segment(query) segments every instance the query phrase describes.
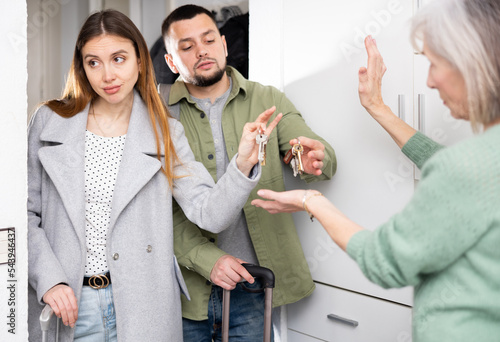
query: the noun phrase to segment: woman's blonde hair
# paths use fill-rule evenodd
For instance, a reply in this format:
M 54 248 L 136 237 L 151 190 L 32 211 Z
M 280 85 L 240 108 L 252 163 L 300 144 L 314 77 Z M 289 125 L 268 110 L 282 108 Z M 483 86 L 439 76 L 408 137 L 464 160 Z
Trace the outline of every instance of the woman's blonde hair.
M 486 125 L 500 118 L 500 57 L 500 4 L 499 0 L 435 0 L 420 10 L 412 21 L 411 40 L 416 50 L 421 50 L 422 40 L 432 52 L 444 58 L 461 73 L 465 81 L 467 92 L 467 100 L 470 120 L 473 128 L 477 131 L 479 124 Z
M 112 35 L 128 39 L 133 43 L 137 58 L 141 61 L 138 79 L 135 88 L 146 103 L 156 140 L 158 159 L 161 160 L 162 148 L 165 154 L 165 165 L 161 168 L 167 178 L 170 185 L 175 177 L 172 165 L 178 160 L 170 134 L 168 122 L 169 113 L 157 91 L 154 71 L 146 42 L 138 29 L 127 16 L 116 10 L 103 10 L 90 15 L 82 26 L 76 42 L 73 59 L 68 76 L 62 98 L 48 101 L 44 103 L 55 112 L 64 117 L 71 117 L 82 111 L 89 102 L 97 98 L 98 94 L 94 91 L 88 80 L 83 66 L 82 49 L 89 40 L 105 34 Z M 161 138 L 158 132 L 157 127 L 161 129 Z

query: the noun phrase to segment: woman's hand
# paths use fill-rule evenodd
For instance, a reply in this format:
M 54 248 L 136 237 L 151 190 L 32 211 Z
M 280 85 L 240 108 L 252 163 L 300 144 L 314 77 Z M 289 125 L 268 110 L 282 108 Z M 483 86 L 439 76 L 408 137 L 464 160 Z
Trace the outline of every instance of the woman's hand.
M 386 70 L 386 67 L 376 45 L 376 41 L 369 36 L 365 38 L 365 45 L 368 55 L 368 61 L 367 68 L 363 67 L 359 68 L 359 86 L 358 90 L 361 103 L 368 112 L 389 134 L 401 149 L 415 133 L 416 131 L 393 113 L 389 107 L 384 104 L 382 97 L 381 90 L 382 78 Z
M 245 124 L 239 146 L 238 151 L 238 156 L 236 162 L 239 170 L 244 174 L 248 176 L 251 170 L 258 161 L 258 154 L 259 146 L 256 142 L 256 137 L 259 133 L 259 130 L 269 137 L 271 133 L 281 119 L 282 115 L 281 113 L 277 115 L 275 119 L 265 128 L 268 121 L 275 111 L 277 107 L 273 106 L 259 115 L 257 119 L 253 122 Z
M 300 211 L 304 210 L 302 203 L 303 197 L 304 199 L 305 190 L 295 190 L 280 192 L 276 192 L 274 191 L 261 189 L 256 193 L 264 199 L 255 199 L 250 203 L 255 206 L 262 208 L 272 214 L 279 213 L 291 213 Z
M 364 41 L 368 56 L 367 67 L 361 67 L 358 72 L 359 82 L 358 92 L 361 104 L 372 116 L 384 109 L 385 105 L 383 101 L 381 92 L 382 78 L 387 69 L 384 63 L 381 55 L 377 48 L 375 40 L 371 36 L 367 36 Z
M 313 215 L 321 224 L 335 243 L 345 251 L 350 239 L 355 233 L 364 229 L 349 219 L 333 205 L 330 201 L 315 190 L 296 190 L 280 192 L 276 192 L 269 190 L 259 189 L 257 194 L 267 200 L 255 199 L 250 203 L 257 207 L 263 208 L 272 214 L 279 213 L 291 213 L 307 209 L 310 216 Z
M 64 325 L 74 327 L 78 316 L 78 310 L 77 301 L 73 291 L 70 287 L 64 284 L 58 284 L 50 289 L 44 294 L 43 299 L 45 303 L 50 305 L 54 312 L 57 317 L 61 318 Z

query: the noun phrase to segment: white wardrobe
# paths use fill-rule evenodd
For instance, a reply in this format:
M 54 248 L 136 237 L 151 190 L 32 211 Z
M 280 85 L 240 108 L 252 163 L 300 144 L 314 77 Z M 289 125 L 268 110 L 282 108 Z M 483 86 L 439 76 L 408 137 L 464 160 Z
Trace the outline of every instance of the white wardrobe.
M 454 120 L 440 99 L 437 91 L 427 88 L 426 83 L 428 65 L 425 57 L 415 54 L 409 40 L 409 22 L 413 14 L 427 1 L 397 0 L 358 0 L 354 1 L 326 0 L 250 0 L 250 79 L 275 86 L 285 92 L 305 118 L 308 124 L 334 147 L 338 161 L 337 173 L 331 181 L 308 185 L 294 178 L 289 169 L 285 169 L 287 189 L 311 187 L 320 191 L 348 216 L 363 227 L 373 230 L 405 206 L 418 184 L 419 172 L 403 154 L 389 136 L 369 115 L 360 104 L 357 91 L 359 66 L 366 66 L 367 57 L 362 38 L 369 34 L 375 37 L 388 69 L 383 80 L 383 96 L 386 103 L 408 123 L 444 145 L 449 145 L 472 134 L 468 123 Z M 311 223 L 306 213 L 297 213 L 294 217 L 302 244 L 317 288 L 310 297 L 287 307 L 287 331 L 282 331 L 282 339 L 291 342 L 336 341 L 381 341 L 411 341 L 412 288 L 386 290 L 368 281 L 350 257 L 336 246 L 318 222 Z

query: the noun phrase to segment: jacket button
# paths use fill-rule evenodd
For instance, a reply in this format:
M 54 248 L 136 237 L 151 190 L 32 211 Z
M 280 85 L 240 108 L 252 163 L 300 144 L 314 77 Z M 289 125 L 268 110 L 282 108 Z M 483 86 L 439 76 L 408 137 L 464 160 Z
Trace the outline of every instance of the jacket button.
M 152 249 L 152 247 L 153 246 L 149 245 L 147 247 L 147 252 L 150 253 L 151 253 Z
M 112 257 L 114 260 L 118 260 L 119 256 L 119 254 L 118 253 L 114 253 Z
M 212 160 L 214 156 L 212 155 L 214 154 L 209 154 L 208 157 L 209 160 Z
M 210 238 L 209 241 L 213 243 L 215 242 L 215 239 L 214 238 Z
M 205 116 L 205 113 L 201 113 L 200 116 L 202 120 Z

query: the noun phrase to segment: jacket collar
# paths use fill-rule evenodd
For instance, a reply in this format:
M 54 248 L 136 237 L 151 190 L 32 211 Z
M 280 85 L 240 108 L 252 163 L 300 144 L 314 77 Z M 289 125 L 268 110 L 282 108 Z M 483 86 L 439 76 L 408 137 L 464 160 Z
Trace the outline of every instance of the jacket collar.
M 89 108 L 89 103 L 84 110 L 70 118 L 64 118 L 56 114 L 51 117 L 44 127 L 40 135 L 40 140 L 54 144 L 47 144 L 39 150 L 40 161 L 59 193 L 64 206 L 82 244 L 85 245 L 85 198 L 84 193 L 85 179 L 84 175 L 85 161 L 85 134 Z M 134 91 L 134 101 L 121 163 L 114 191 L 113 204 L 109 229 L 111 231 L 124 208 L 161 168 L 161 164 L 157 157 L 156 142 L 146 105 L 137 91 Z
M 230 66 L 226 66 L 226 72 L 228 76 L 232 78 L 232 89 L 228 101 L 235 97 L 242 91 L 245 100 L 247 95 L 247 80 L 234 68 Z M 195 104 L 191 97 L 185 84 L 181 77 L 179 77 L 172 86 L 170 92 L 168 103 L 169 107 L 170 106 L 174 105 L 180 101 L 184 98 L 189 102 Z
M 75 115 L 69 118 L 65 118 L 59 115 L 52 115 L 40 134 L 40 139 L 41 141 L 65 144 L 71 143 L 81 138 L 85 133 L 90 104 L 89 102 L 82 111 Z
M 39 138 L 43 141 L 64 144 L 71 144 L 85 136 L 86 127 L 88 118 L 90 104 L 89 102 L 82 111 L 75 115 L 69 118 L 65 118 L 59 115 L 53 115 L 44 127 Z M 152 126 L 146 105 L 137 90 L 134 90 L 134 99 L 132 108 L 132 112 L 127 133 L 127 141 L 133 141 L 133 145 L 137 150 L 147 154 L 157 154 L 157 149 L 154 134 L 151 134 L 152 130 Z
M 121 213 L 127 205 L 148 182 L 160 171 L 162 164 L 157 158 L 157 152 L 155 136 L 153 132 L 153 128 L 146 105 L 137 91 L 135 91 L 134 101 L 126 139 L 125 146 L 114 191 L 112 213 L 111 211 L 110 231 L 114 226 L 116 221 Z M 161 140 L 161 133 L 158 127 L 158 134 Z M 167 192 L 167 187 L 160 190 Z M 163 148 L 161 154 L 164 155 Z M 162 142 L 159 146 L 163 147 Z

